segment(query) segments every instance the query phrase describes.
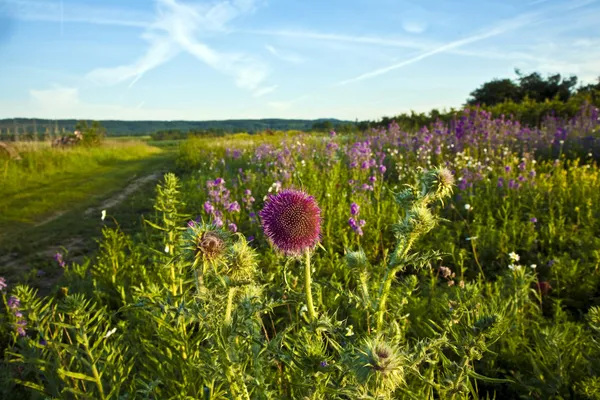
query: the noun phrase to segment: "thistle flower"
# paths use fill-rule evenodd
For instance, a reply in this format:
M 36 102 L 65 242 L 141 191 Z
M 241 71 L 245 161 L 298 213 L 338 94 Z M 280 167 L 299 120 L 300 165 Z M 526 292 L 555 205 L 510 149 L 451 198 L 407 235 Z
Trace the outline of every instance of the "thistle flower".
M 454 177 L 450 171 L 446 167 L 441 167 L 426 172 L 422 177 L 421 182 L 423 186 L 423 195 L 430 195 L 438 200 L 442 200 L 451 194 L 454 186 Z
M 256 273 L 258 263 L 257 254 L 255 250 L 249 246 L 247 241 L 243 235 L 238 234 L 238 240 L 230 246 L 228 254 L 228 270 L 226 273 L 233 281 L 251 281 Z
M 259 214 L 263 222 L 264 233 L 272 244 L 286 255 L 296 256 L 312 248 L 320 241 L 320 210 L 313 196 L 307 194 L 301 191 L 286 189 L 275 195 L 269 195 L 264 208 Z
M 345 254 L 345 259 L 347 264 L 349 268 L 353 268 L 364 267 L 368 262 L 366 255 L 362 249 L 357 250 L 359 251 L 351 251 Z
M 189 262 L 193 262 L 195 265 L 201 261 L 212 263 L 220 262 L 225 255 L 230 243 L 230 234 L 214 225 L 199 223 L 187 228 L 183 236 L 183 258 Z
M 396 348 L 386 343 L 380 338 L 374 339 L 367 339 L 359 350 L 359 354 L 355 366 L 355 373 L 360 383 L 368 387 L 378 393 L 385 392 L 389 395 L 403 382 L 403 371 L 402 360 Z

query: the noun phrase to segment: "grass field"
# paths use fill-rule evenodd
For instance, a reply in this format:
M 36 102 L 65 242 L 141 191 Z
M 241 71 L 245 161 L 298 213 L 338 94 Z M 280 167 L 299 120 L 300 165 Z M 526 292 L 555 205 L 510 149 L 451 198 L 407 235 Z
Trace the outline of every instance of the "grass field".
M 67 200 L 31 201 L 32 217 L 13 212 L 12 226 L 30 225 L 30 231 L 11 243 L 14 250 L 58 234 L 55 245 L 68 242 L 68 237 L 89 238 L 101 232 L 96 250 L 88 260 L 68 252 L 61 260 L 38 261 L 37 266 L 62 272 L 57 288 L 41 299 L 30 288 L 6 279 L 0 338 L 5 368 L 0 369 L 0 398 L 59 398 L 222 399 L 599 399 L 600 393 L 600 121 L 595 107 L 570 121 L 549 120 L 540 128 L 526 128 L 508 119 L 493 119 L 488 113 L 467 111 L 451 125 L 438 124 L 415 132 L 404 132 L 395 125 L 354 135 L 320 134 L 236 135 L 224 138 L 194 138 L 172 147 L 154 148 L 123 142 L 111 152 L 124 155 L 106 167 L 100 162 L 78 177 L 85 187 L 102 167 L 108 177 L 92 186 L 79 210 L 38 228 L 31 222 L 60 210 Z M 101 220 L 99 213 L 104 196 L 124 190 L 131 177 L 169 169 L 156 187 L 135 192 Z M 49 196 L 40 179 L 28 186 Z M 51 183 L 55 191 L 76 186 Z
M 88 253 L 97 246 L 94 241 L 100 234 L 100 218 L 103 208 L 110 214 L 120 217 L 126 227 L 139 221 L 139 212 L 149 207 L 149 202 L 140 202 L 139 191 L 152 197 L 152 188 L 159 176 L 173 166 L 174 153 L 172 148 L 160 148 L 138 140 L 113 139 L 105 141 L 101 147 L 56 149 L 51 148 L 48 143 L 39 142 L 19 143 L 15 146 L 21 157 L 20 161 L 2 160 L 0 191 L 0 252 L 5 265 L 0 264 L 0 275 L 37 281 L 43 284 L 59 268 L 48 268 L 48 263 L 57 252 L 71 251 L 73 258 Z M 37 267 L 42 268 L 43 277 L 37 277 Z M 127 196 L 120 196 L 125 189 L 129 192 Z M 137 199 L 137 203 L 131 203 L 132 197 Z

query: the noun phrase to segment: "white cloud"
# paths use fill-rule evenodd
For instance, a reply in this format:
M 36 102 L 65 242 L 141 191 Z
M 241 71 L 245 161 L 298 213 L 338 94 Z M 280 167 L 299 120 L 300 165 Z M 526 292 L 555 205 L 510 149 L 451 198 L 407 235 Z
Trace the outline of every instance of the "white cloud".
M 269 53 L 270 53 L 274 56 L 284 61 L 292 63 L 300 63 L 304 61 L 303 58 L 295 54 L 288 52 L 282 52 L 278 50 L 274 47 L 270 45 L 266 45 L 265 47 Z
M 258 89 L 254 92 L 253 96 L 256 97 L 260 97 L 272 92 L 276 90 L 279 87 L 276 85 Z
M 45 112 L 62 112 L 67 111 L 76 107 L 80 104 L 79 97 L 79 92 L 77 88 L 69 88 L 56 86 L 52 89 L 40 90 L 30 90 L 30 94 L 33 106 Z
M 92 6 L 88 4 L 67 3 L 67 7 L 63 7 L 63 1 L 17 0 L 3 0 L 3 2 L 13 18 L 28 21 L 38 21 L 62 23 L 86 23 L 102 25 L 109 25 L 140 28 L 148 27 L 151 20 L 151 16 L 147 14 L 125 9 L 111 9 L 104 7 Z
M 268 74 L 268 68 L 261 60 L 244 53 L 227 53 L 218 51 L 196 39 L 200 33 L 225 31 L 229 22 L 242 15 L 253 11 L 256 5 L 254 0 L 238 0 L 228 1 L 224 0 L 210 5 L 204 4 L 197 6 L 193 6 L 174 0 L 157 0 L 158 5 L 156 19 L 144 36 L 149 42 L 149 47 L 145 55 L 140 58 L 134 63 L 112 68 L 99 68 L 90 72 L 87 77 L 97 82 L 109 83 L 117 83 L 132 79 L 131 86 L 145 73 L 165 63 L 182 51 L 189 53 L 218 72 L 231 76 L 237 86 L 243 89 L 254 90 L 265 80 Z
M 365 73 L 350 79 L 343 80 L 337 85 L 343 85 L 376 77 L 417 62 L 437 54 L 460 48 L 466 45 L 477 42 L 515 30 L 527 26 L 531 26 L 540 20 L 540 17 L 551 12 L 563 12 L 585 6 L 597 0 L 584 0 L 579 2 L 573 3 L 559 7 L 552 7 L 542 11 L 523 14 L 514 18 L 503 21 L 489 28 L 478 33 L 465 38 L 450 42 L 411 58 L 401 62 Z
M 427 28 L 427 23 L 419 21 L 413 20 L 402 21 L 402 26 L 404 30 L 410 33 L 420 33 L 424 32 Z

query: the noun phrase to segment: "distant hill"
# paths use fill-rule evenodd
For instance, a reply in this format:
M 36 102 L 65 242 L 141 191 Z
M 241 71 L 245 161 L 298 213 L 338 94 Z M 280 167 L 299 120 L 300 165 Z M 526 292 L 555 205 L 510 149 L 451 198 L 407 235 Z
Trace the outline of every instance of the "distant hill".
M 315 123 L 322 124 L 328 121 L 334 126 L 351 123 L 352 122 L 326 118 L 313 120 L 293 119 L 253 119 L 199 121 L 131 121 L 105 120 L 99 121 L 106 129 L 109 136 L 137 136 L 146 135 L 161 131 L 200 131 L 251 132 L 263 131 L 268 129 L 275 130 L 310 130 Z M 78 120 L 73 119 L 57 120 L 18 118 L 12 119 L 0 119 L 0 134 L 5 133 L 9 130 L 13 134 L 16 128 L 19 133 L 32 133 L 36 131 L 40 134 L 47 132 L 61 131 L 72 132 Z

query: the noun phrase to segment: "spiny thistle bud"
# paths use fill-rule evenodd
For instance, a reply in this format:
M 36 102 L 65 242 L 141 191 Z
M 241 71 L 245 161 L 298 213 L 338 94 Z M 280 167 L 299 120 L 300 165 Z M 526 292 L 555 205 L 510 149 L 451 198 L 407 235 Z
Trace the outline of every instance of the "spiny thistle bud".
M 368 262 L 366 255 L 362 249 L 357 250 L 359 251 L 350 251 L 346 253 L 345 258 L 347 264 L 349 268 L 358 268 L 366 266 Z
M 417 199 L 417 197 L 413 188 L 409 187 L 400 192 L 395 195 L 395 201 L 400 205 L 405 208 L 409 206 Z
M 385 392 L 390 395 L 403 381 L 403 372 L 402 359 L 397 349 L 386 343 L 380 338 L 374 339 L 367 339 L 361 347 L 355 365 L 355 372 L 359 382 L 377 393 Z
M 474 325 L 473 328 L 474 331 L 481 332 L 485 331 L 492 327 L 496 322 L 497 321 L 497 317 L 496 315 L 492 315 L 490 316 L 485 316 L 477 320 Z
M 416 234 L 424 234 L 428 232 L 434 228 L 436 224 L 436 219 L 429 209 L 428 207 L 419 204 L 413 206 L 411 210 L 407 214 L 407 220 L 409 220 L 412 226 L 412 231 Z
M 205 262 L 214 264 L 223 260 L 230 245 L 231 239 L 230 234 L 214 225 L 206 224 L 196 223 L 190 225 L 183 235 L 183 256 L 186 261 L 193 262 L 195 266 L 200 262 Z
M 286 189 L 275 195 L 269 195 L 268 199 L 263 210 L 259 214 L 262 219 L 264 233 L 272 244 L 287 256 L 297 256 L 317 245 L 320 239 L 320 210 L 314 197 L 301 191 Z
M 423 195 L 428 195 L 433 197 L 436 199 L 441 201 L 452 193 L 454 182 L 454 177 L 448 169 L 444 167 L 440 167 L 430 170 L 424 173 L 421 178 L 421 182 L 423 189 Z
M 244 236 L 240 234 L 238 236 L 238 240 L 230 247 L 228 257 L 228 269 L 227 274 L 233 281 L 252 281 L 255 275 L 258 263 L 257 259 L 257 255 L 254 249 L 249 246 Z

